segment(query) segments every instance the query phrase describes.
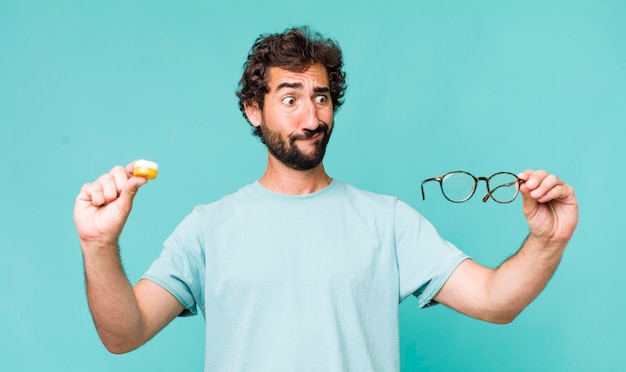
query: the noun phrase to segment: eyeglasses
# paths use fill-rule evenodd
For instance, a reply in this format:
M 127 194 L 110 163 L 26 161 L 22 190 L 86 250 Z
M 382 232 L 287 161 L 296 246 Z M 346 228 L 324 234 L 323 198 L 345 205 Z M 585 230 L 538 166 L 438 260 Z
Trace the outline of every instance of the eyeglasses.
M 445 174 L 440 177 L 430 178 L 422 181 L 421 186 L 422 197 L 425 201 L 424 184 L 431 181 L 435 181 L 439 182 L 441 190 L 445 198 L 451 202 L 460 203 L 467 201 L 474 195 L 478 181 L 484 180 L 486 182 L 487 194 L 481 199 L 484 203 L 490 198 L 499 203 L 504 204 L 512 202 L 517 196 L 519 192 L 519 186 L 526 181 L 519 178 L 514 174 L 509 172 L 499 172 L 494 174 L 489 177 L 476 177 L 469 173 L 464 171 L 457 170 Z

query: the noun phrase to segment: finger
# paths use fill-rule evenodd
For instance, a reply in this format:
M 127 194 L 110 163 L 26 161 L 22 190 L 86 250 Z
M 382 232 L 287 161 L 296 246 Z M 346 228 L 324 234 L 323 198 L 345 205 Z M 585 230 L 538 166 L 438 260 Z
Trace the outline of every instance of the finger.
M 533 173 L 533 170 L 525 170 L 517 175 L 517 177 L 524 180 L 525 181 L 527 181 L 532 173 Z
M 137 160 L 133 160 L 132 162 L 126 165 L 125 170 L 128 176 L 128 178 L 132 177 L 134 174 L 134 165 L 136 161 Z
M 520 193 L 522 200 L 522 209 L 527 218 L 529 218 L 535 214 L 537 210 L 539 204 L 537 200 L 530 196 L 530 193 L 526 191 Z
M 525 181 L 522 188 L 522 191 L 531 191 L 538 187 L 548 174 L 545 170 L 537 170 L 535 171 L 528 171 L 524 172 L 525 177 Z
M 520 192 L 525 192 L 529 189 L 524 185 L 529 181 L 531 174 L 535 171 L 531 170 L 526 170 L 526 171 L 519 173 L 518 173 L 517 177 L 523 181 L 519 184 L 519 188 Z
M 130 183 L 129 182 L 128 187 L 125 188 L 127 192 L 133 195 L 137 192 L 138 188 L 147 183 L 148 179 L 145 177 L 138 177 L 134 176 L 134 165 L 137 160 L 133 160 L 133 161 L 125 166 L 125 171 Z
M 106 205 L 107 204 L 117 199 L 119 194 L 115 180 L 113 176 L 109 172 L 99 177 L 95 184 L 100 184 L 104 199 Z
M 148 179 L 143 177 L 135 177 L 133 176 L 127 180 L 120 194 L 120 208 L 124 213 L 128 214 L 132 208 L 133 200 L 136 195 L 139 188 L 148 182 Z
M 559 178 L 554 175 L 547 175 L 536 188 L 530 191 L 530 195 L 534 198 L 538 200 L 540 199 L 558 185 L 563 185 L 563 182 Z
M 126 193 L 130 194 L 134 196 L 137 192 L 139 188 L 148 182 L 148 179 L 144 177 L 138 177 L 132 176 L 128 181 L 126 185 L 122 191 L 122 193 Z
M 560 183 L 545 193 L 540 197 L 536 199 L 539 203 L 544 203 L 549 202 L 553 200 L 562 200 L 572 196 L 574 192 L 572 187 L 564 183 Z
M 105 200 L 101 185 L 98 183 L 87 183 L 82 186 L 81 191 L 77 199 L 80 201 L 89 203 L 94 206 L 98 207 L 105 204 Z
M 522 209 L 527 218 L 531 218 L 533 216 L 537 213 L 538 204 L 539 204 L 537 200 L 530 196 L 530 191 L 534 189 L 548 172 L 532 170 L 527 170 L 517 175 L 518 177 L 524 181 L 520 186 L 519 190 L 522 198 Z
M 129 177 L 124 167 L 118 165 L 118 166 L 114 167 L 110 172 L 115 182 L 116 188 L 118 195 L 121 193 Z

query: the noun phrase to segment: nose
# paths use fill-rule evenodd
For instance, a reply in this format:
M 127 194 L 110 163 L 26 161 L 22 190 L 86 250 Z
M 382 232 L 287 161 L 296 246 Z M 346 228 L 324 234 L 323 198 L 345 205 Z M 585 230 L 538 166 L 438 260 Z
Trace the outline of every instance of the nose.
M 318 113 L 318 109 L 315 104 L 312 100 L 307 100 L 304 108 L 303 113 L 302 129 L 314 130 L 318 127 L 320 122 Z

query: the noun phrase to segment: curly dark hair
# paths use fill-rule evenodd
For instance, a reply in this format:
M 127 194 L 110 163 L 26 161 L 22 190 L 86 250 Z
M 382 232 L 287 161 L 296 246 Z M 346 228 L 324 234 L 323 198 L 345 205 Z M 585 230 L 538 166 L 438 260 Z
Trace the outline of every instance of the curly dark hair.
M 245 111 L 245 105 L 251 105 L 256 102 L 261 110 L 263 108 L 265 95 L 269 90 L 266 75 L 269 67 L 280 67 L 291 71 L 300 72 L 304 71 L 313 64 L 319 63 L 325 66 L 328 74 L 331 98 L 333 105 L 333 113 L 337 111 L 343 103 L 343 97 L 347 87 L 345 74 L 342 70 L 343 64 L 342 52 L 337 42 L 325 37 L 319 33 L 312 31 L 306 26 L 289 28 L 282 33 L 260 35 L 253 45 L 244 64 L 244 71 L 237 90 L 236 94 L 239 99 L 239 107 L 244 117 L 248 120 Z M 261 127 L 254 127 L 253 135 L 261 136 Z

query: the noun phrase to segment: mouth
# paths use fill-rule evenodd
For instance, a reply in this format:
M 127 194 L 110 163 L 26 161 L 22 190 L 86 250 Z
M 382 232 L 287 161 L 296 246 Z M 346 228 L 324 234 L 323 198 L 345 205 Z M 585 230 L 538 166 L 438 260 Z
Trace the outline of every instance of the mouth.
M 319 131 L 309 134 L 307 134 L 300 139 L 304 140 L 315 140 L 321 137 L 324 133 L 325 132 Z
M 317 128 L 313 130 L 305 129 L 302 134 L 295 136 L 294 140 L 315 140 L 319 138 L 324 134 L 326 134 L 328 130 L 328 126 L 324 124 L 320 124 Z

